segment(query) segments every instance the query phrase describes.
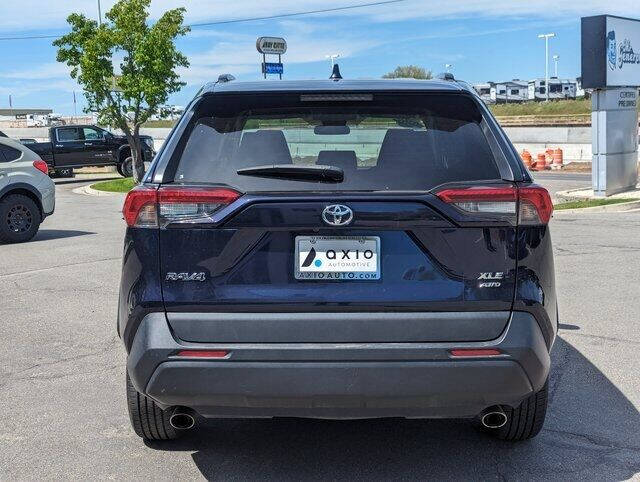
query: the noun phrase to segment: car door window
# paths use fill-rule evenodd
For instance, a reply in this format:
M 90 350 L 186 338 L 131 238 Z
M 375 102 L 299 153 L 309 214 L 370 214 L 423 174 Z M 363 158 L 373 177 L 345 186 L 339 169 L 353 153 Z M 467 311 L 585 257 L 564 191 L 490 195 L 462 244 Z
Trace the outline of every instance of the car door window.
M 88 141 L 103 140 L 104 138 L 104 131 L 93 128 L 83 128 L 84 139 Z
M 69 142 L 78 141 L 82 140 L 82 130 L 79 128 L 58 128 L 57 131 L 57 140 L 60 142 Z
M 19 159 L 23 153 L 21 151 L 12 147 L 0 144 L 0 162 L 10 162 Z

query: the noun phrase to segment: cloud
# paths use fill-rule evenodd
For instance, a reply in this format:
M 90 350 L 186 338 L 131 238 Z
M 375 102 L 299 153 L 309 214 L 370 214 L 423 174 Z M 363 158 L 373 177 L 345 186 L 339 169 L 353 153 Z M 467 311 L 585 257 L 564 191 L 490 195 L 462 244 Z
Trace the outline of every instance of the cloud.
M 432 20 L 446 18 L 477 17 L 507 18 L 520 17 L 524 19 L 528 17 L 547 18 L 574 17 L 602 13 L 604 6 L 602 0 L 584 0 L 577 2 L 550 0 L 500 2 L 493 0 L 407 0 L 400 3 L 358 8 L 336 12 L 322 13 L 286 19 L 292 22 L 299 19 L 316 19 L 330 17 L 357 17 L 365 21 L 390 22 L 412 19 Z M 266 16 L 339 7 L 361 3 L 367 3 L 372 0 L 349 1 L 345 0 L 279 0 L 275 3 L 258 0 L 213 1 L 209 0 L 152 0 L 151 17 L 156 18 L 168 9 L 183 6 L 187 8 L 186 23 L 197 23 L 211 21 L 221 21 L 252 17 Z M 23 0 L 19 2 L 5 0 L 0 3 L 0 30 L 7 32 L 24 32 L 39 29 L 66 29 L 66 17 L 73 12 L 80 12 L 97 19 L 96 1 L 78 0 L 68 0 L 61 2 L 34 0 Z M 606 13 L 627 14 L 638 11 L 638 0 L 611 0 L 606 3 Z M 113 5 L 115 0 L 102 0 L 102 15 Z

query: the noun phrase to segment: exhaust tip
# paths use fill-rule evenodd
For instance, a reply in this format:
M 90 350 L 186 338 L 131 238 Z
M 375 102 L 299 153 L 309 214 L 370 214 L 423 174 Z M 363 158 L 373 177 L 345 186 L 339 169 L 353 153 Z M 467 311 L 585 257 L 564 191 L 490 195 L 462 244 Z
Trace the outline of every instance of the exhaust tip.
M 508 420 L 506 414 L 501 410 L 489 410 L 482 415 L 481 420 L 482 425 L 487 428 L 494 429 L 501 428 L 506 424 Z
M 170 425 L 175 429 L 180 430 L 187 430 L 193 428 L 195 424 L 195 418 L 189 413 L 177 410 L 170 416 L 169 421 Z

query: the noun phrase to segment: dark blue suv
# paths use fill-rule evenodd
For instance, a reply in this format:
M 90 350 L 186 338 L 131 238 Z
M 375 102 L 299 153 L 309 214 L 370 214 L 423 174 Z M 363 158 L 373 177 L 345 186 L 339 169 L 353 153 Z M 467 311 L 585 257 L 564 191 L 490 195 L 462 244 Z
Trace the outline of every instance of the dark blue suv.
M 545 420 L 551 348 L 558 328 L 552 247 L 548 224 L 553 209 L 548 192 L 533 183 L 516 152 L 481 100 L 464 84 L 451 80 L 318 81 L 246 83 L 222 80 L 207 86 L 196 96 L 158 154 L 144 182 L 128 194 L 123 211 L 127 223 L 117 328 L 127 350 L 127 404 L 135 432 L 144 439 L 172 439 L 201 417 L 436 418 L 472 418 L 486 431 L 508 441 L 535 437 Z

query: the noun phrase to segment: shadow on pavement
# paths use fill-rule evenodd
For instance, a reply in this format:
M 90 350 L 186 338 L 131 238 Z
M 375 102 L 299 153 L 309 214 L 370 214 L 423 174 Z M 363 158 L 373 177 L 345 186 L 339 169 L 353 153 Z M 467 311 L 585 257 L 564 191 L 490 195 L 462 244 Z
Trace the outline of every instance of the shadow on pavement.
M 31 242 L 45 241 L 49 240 L 75 237 L 89 235 L 93 235 L 97 233 L 92 232 L 73 230 L 47 229 L 40 229 L 36 235 Z
M 147 444 L 154 449 L 172 451 L 194 451 L 191 458 L 206 479 L 273 479 L 277 480 L 306 479 L 488 479 L 518 478 L 523 479 L 628 479 L 640 471 L 640 415 L 631 402 L 588 360 L 565 340 L 558 338 L 553 353 L 553 371 L 550 383 L 550 407 L 544 429 L 535 440 L 513 444 L 497 441 L 475 431 L 467 420 L 409 420 L 395 419 L 348 421 L 334 421 L 295 419 L 253 420 L 202 420 L 199 427 L 176 442 Z
M 59 178 L 53 179 L 56 185 L 74 184 L 85 183 L 92 183 L 105 181 L 112 180 L 122 179 L 122 176 L 116 174 L 114 175 L 107 175 L 99 177 L 91 178 L 82 177 L 72 178 Z

